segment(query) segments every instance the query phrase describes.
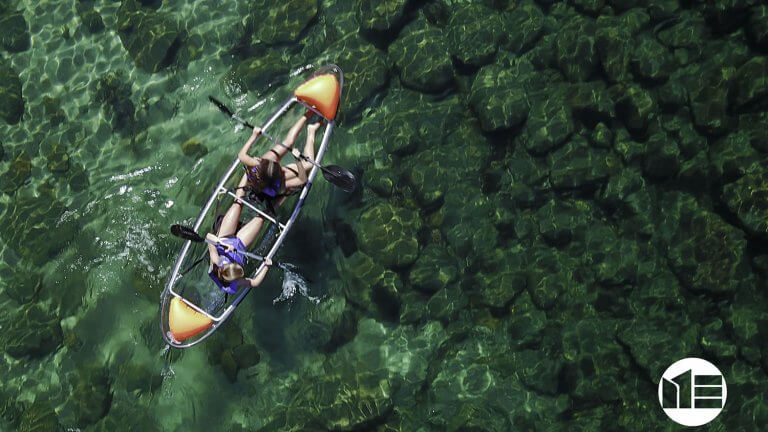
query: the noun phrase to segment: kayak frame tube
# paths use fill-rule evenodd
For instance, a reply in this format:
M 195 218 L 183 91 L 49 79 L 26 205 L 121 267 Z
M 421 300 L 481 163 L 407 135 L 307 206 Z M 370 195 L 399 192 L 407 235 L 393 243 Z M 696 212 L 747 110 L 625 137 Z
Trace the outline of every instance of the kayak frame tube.
M 188 239 L 182 246 L 164 290 L 161 296 L 161 332 L 166 343 L 175 348 L 185 348 L 193 346 L 203 341 L 217 330 L 219 326 L 226 321 L 251 290 L 250 286 L 244 287 L 230 305 L 218 316 L 214 316 L 206 312 L 174 290 L 177 283 L 183 276 L 180 272 L 181 267 L 189 252 L 192 242 Z M 169 316 L 170 303 L 173 298 L 177 298 L 196 312 L 210 319 L 213 324 L 199 335 L 192 336 L 184 341 L 178 341 L 170 334 L 169 321 Z M 307 182 L 303 187 L 288 220 L 283 224 L 276 220 L 280 233 L 265 257 L 272 259 L 280 248 L 292 226 L 298 217 L 319 170 L 316 164 L 310 171 Z M 241 164 L 237 156 L 225 174 L 220 179 L 213 192 L 199 214 L 194 224 L 193 230 L 197 233 L 216 200 L 223 190 L 227 190 L 224 186 Z M 315 112 L 315 109 L 294 96 L 287 100 L 275 114 L 262 126 L 262 130 L 266 131 L 282 116 L 297 103 Z M 321 143 L 316 153 L 315 162 L 321 163 L 335 126 L 335 120 L 326 119 L 326 123 Z M 320 73 L 326 73 L 330 69 L 338 74 L 339 85 L 343 87 L 343 76 L 339 67 L 334 65 L 330 65 L 319 69 L 313 76 Z M 253 274 L 258 274 L 265 265 L 263 261 Z

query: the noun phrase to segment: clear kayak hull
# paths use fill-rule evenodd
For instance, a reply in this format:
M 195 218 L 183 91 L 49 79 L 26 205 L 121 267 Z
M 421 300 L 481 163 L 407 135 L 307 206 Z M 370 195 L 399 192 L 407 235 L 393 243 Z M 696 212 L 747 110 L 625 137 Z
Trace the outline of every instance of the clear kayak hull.
M 214 333 L 232 314 L 250 291 L 250 287 L 242 287 L 239 292 L 221 302 L 224 293 L 206 276 L 209 264 L 206 243 L 197 243 L 187 240 L 183 244 L 175 262 L 161 297 L 160 321 L 162 336 L 169 345 L 178 348 L 184 348 L 196 345 Z M 285 102 L 268 120 L 262 127 L 264 137 L 271 126 L 294 107 L 314 110 L 326 120 L 320 144 L 316 149 L 315 162 L 322 164 L 322 160 L 334 130 L 336 113 L 343 85 L 343 76 L 340 68 L 333 64 L 318 69 L 302 84 L 296 89 L 293 97 Z M 249 211 L 264 218 L 266 223 L 273 224 L 277 229 L 273 230 L 263 227 L 261 231 L 277 235 L 265 234 L 260 243 L 265 250 L 258 252 L 271 259 L 275 256 L 298 218 L 320 169 L 316 166 L 309 171 L 307 183 L 303 187 L 294 202 L 290 213 L 271 214 L 256 203 L 245 200 L 245 205 Z M 219 213 L 219 203 L 225 201 L 231 203 L 235 188 L 242 174 L 240 161 L 236 157 L 220 179 L 196 219 L 193 228 L 195 232 L 205 232 Z M 257 274 L 264 265 L 261 261 L 252 274 Z

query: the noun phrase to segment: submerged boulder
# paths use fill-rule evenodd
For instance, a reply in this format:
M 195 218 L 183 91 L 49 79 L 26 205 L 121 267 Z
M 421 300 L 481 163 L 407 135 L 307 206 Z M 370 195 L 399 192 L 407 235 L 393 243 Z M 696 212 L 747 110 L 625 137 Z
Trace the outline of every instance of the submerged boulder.
M 242 91 L 247 91 L 262 92 L 269 87 L 283 85 L 287 80 L 287 73 L 290 66 L 279 51 L 275 50 L 270 50 L 260 55 L 251 57 L 242 61 L 233 67 L 231 71 L 225 79 L 230 82 L 239 84 Z
M 362 31 L 386 32 L 393 28 L 402 24 L 405 17 L 405 12 L 410 0 L 363 0 L 358 3 L 357 18 Z
M 11 124 L 16 124 L 21 121 L 24 110 L 24 101 L 22 97 L 22 84 L 16 71 L 8 61 L 4 59 L 0 59 L 0 118 Z
M 749 267 L 744 233 L 724 221 L 716 214 L 705 210 L 698 205 L 692 197 L 681 194 L 670 194 L 664 198 L 670 202 L 663 203 L 664 221 L 659 232 L 663 237 L 671 236 L 664 240 L 670 245 L 667 254 L 672 269 L 685 287 L 692 291 L 720 294 L 733 294 L 753 282 L 753 275 Z
M 356 115 L 364 108 L 365 103 L 385 87 L 389 81 L 389 70 L 386 53 L 373 46 L 356 33 L 351 33 L 332 45 L 326 52 L 333 54 L 334 61 L 344 72 L 345 83 L 340 110 L 343 115 Z
M 586 81 L 593 73 L 598 63 L 598 54 L 595 42 L 595 34 L 596 28 L 593 20 L 577 15 L 561 28 L 556 35 L 555 44 L 558 67 L 571 82 Z
M 556 94 L 535 98 L 531 103 L 531 109 L 525 126 L 526 134 L 524 138 L 525 147 L 530 154 L 538 156 L 543 155 L 563 144 L 575 130 L 576 126 L 570 109 L 565 101 L 564 95 Z
M 768 238 L 768 170 L 763 163 L 753 163 L 747 170 L 745 175 L 738 180 L 725 186 L 723 190 L 723 199 L 731 211 L 738 216 L 739 220 L 746 228 L 750 234 Z
M 57 350 L 61 344 L 63 340 L 59 317 L 47 307 L 35 303 L 23 306 L 16 310 L 9 311 L 0 321 L 5 334 L 4 348 L 6 353 L 15 358 L 33 358 L 45 356 Z
M 445 288 L 457 279 L 458 273 L 455 258 L 451 256 L 445 248 L 434 244 L 430 244 L 420 253 L 419 257 L 409 272 L 409 281 L 417 289 L 430 293 L 434 293 Z
M 518 82 L 516 74 L 509 68 L 494 64 L 482 68 L 475 77 L 470 93 L 470 104 L 480 120 L 483 130 L 489 132 L 516 127 L 523 123 L 528 116 L 529 108 L 528 96 L 524 88 Z
M 417 213 L 413 210 L 394 206 L 388 203 L 382 203 L 369 208 L 361 214 L 359 223 L 355 225 L 356 229 L 356 236 L 361 249 L 384 266 L 397 268 L 407 266 L 416 261 L 419 252 L 418 248 L 417 233 L 421 226 L 421 222 Z
M 541 36 L 544 31 L 544 15 L 540 8 L 532 1 L 524 1 L 511 10 L 507 11 L 502 14 L 502 24 L 504 31 L 504 37 L 502 41 L 503 46 L 514 53 L 520 54 L 530 49 Z
M 454 78 L 454 74 L 448 46 L 444 39 L 443 31 L 426 23 L 427 21 L 419 20 L 405 28 L 398 39 L 390 45 L 389 50 L 390 57 L 396 65 L 399 72 L 400 80 L 404 86 L 426 92 L 437 92 L 451 85 Z
M 257 0 L 250 3 L 250 13 L 248 17 L 248 28 L 252 30 L 250 38 L 252 45 L 271 45 L 294 42 L 315 18 L 318 12 L 318 0 L 293 0 L 289 2 L 274 2 L 267 0 Z
M 499 15 L 493 11 L 479 4 L 470 4 L 459 8 L 452 15 L 447 30 L 450 53 L 462 64 L 474 66 L 480 66 L 491 62 L 496 54 L 499 41 L 502 36 L 502 24 Z
M 751 42 L 759 49 L 765 53 L 768 53 L 768 5 L 762 4 L 764 5 L 756 5 L 753 9 L 749 21 L 747 25 L 746 32 Z
M 123 1 L 117 14 L 117 31 L 123 45 L 137 66 L 150 73 L 157 72 L 169 66 L 173 63 L 185 36 L 185 33 L 169 14 L 143 8 L 134 0 Z
M 768 72 L 768 57 L 754 57 L 737 69 L 729 93 L 729 98 L 736 111 L 743 112 L 768 110 Z
M 9 12 L 11 13 L 0 14 L 0 44 L 6 50 L 13 53 L 23 52 L 29 48 L 30 44 L 30 35 L 28 30 L 28 26 L 24 17 L 22 11 Z

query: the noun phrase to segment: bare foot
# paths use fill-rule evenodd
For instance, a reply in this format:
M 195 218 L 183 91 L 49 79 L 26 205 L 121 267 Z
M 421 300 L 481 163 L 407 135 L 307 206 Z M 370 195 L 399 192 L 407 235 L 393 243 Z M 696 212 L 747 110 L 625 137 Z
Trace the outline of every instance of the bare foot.
M 314 123 L 307 126 L 307 129 L 310 134 L 313 134 L 320 128 L 321 124 L 320 122 L 316 122 L 318 123 Z

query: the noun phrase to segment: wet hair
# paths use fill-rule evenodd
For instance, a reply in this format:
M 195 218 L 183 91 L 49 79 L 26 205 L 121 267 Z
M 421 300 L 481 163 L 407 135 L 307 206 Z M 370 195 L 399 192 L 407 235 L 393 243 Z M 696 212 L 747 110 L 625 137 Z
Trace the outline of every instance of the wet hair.
M 267 187 L 272 185 L 283 178 L 283 174 L 282 169 L 279 163 L 262 157 L 256 167 L 255 174 L 252 179 L 252 185 L 255 189 L 260 191 Z
M 228 283 L 234 281 L 243 277 L 244 273 L 243 267 L 236 263 L 229 263 L 219 268 L 218 272 L 219 278 L 223 281 Z

